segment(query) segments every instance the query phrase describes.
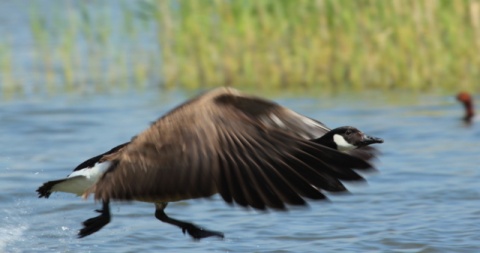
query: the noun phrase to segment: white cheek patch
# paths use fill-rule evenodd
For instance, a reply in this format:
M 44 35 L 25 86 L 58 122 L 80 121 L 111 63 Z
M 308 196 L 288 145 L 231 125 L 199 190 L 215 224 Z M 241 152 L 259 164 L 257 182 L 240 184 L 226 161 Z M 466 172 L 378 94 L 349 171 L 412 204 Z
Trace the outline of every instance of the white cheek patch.
M 349 143 L 345 140 L 343 136 L 336 134 L 333 137 L 333 139 L 337 146 L 337 149 L 340 151 L 349 151 L 354 149 L 357 148 L 357 147 Z

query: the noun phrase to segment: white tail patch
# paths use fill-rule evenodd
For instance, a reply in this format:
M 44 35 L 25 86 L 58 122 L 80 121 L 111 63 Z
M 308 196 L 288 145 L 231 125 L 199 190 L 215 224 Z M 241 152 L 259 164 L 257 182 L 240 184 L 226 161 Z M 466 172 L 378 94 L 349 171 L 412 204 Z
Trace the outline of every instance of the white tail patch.
M 52 192 L 57 191 L 77 194 L 78 196 L 82 195 L 85 191 L 96 183 L 106 171 L 110 167 L 111 163 L 107 161 L 108 162 L 96 163 L 92 168 L 86 168 L 79 170 L 75 171 L 68 176 L 66 180 L 53 186 L 51 190 Z
M 333 139 L 337 146 L 337 150 L 342 151 L 349 151 L 354 149 L 357 148 L 357 147 L 353 145 L 346 141 L 344 137 L 342 135 L 336 134 L 333 137 Z

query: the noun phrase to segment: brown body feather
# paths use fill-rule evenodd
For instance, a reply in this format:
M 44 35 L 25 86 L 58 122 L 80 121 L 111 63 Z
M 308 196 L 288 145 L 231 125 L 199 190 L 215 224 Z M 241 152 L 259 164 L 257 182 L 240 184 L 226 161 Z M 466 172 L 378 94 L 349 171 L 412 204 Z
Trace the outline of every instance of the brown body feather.
M 137 200 L 157 203 L 204 197 L 219 193 L 225 201 L 259 209 L 271 208 L 284 209 L 284 204 L 299 205 L 305 204 L 303 198 L 321 199 L 325 197 L 321 190 L 334 191 L 346 191 L 340 180 L 363 180 L 353 169 L 368 169 L 373 167 L 366 161 L 373 157 L 375 149 L 369 148 L 352 155 L 339 152 L 311 141 L 330 130 L 321 123 L 303 116 L 269 101 L 243 95 L 232 89 L 220 88 L 199 97 L 186 103 L 159 119 L 118 152 L 104 156 L 101 161 L 109 160 L 114 164 L 93 187 L 85 193 L 94 193 L 97 200 Z

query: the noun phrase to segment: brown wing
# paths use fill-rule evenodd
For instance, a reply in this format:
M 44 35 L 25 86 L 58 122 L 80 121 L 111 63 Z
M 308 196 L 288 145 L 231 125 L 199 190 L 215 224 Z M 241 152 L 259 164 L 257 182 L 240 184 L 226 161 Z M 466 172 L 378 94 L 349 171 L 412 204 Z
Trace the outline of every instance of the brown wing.
M 269 101 L 250 96 L 234 96 L 228 94 L 219 96 L 215 100 L 222 106 L 227 105 L 232 106 L 241 111 L 265 125 L 269 128 L 278 128 L 290 134 L 301 138 L 307 140 L 317 139 L 326 133 L 331 130 L 321 122 L 299 114 L 287 108 L 278 105 Z M 376 157 L 378 153 L 377 149 L 370 146 L 360 148 L 350 151 L 347 153 L 365 160 L 370 160 Z
M 309 127 L 321 132 L 324 126 L 306 122 L 299 115 L 268 101 L 239 95 L 227 90 L 220 93 L 210 93 L 176 109 L 156 122 L 121 151 L 108 157 L 114 164 L 91 190 L 97 199 L 139 200 L 157 202 L 164 202 L 210 196 L 219 192 L 225 201 L 260 209 L 271 208 L 284 208 L 284 204 L 301 205 L 305 203 L 304 198 L 318 199 L 325 198 L 321 190 L 334 191 L 346 191 L 340 180 L 352 180 L 362 178 L 351 169 L 366 169 L 372 167 L 366 161 L 317 144 L 301 137 L 303 135 L 313 135 Z M 293 133 L 292 128 L 301 133 Z M 272 113 L 279 119 L 271 117 Z
M 220 106 L 230 106 L 242 112 L 255 121 L 268 127 L 278 129 L 287 132 L 292 135 L 308 140 L 318 138 L 331 130 L 320 122 L 297 113 L 270 101 L 251 96 L 237 96 L 229 94 L 224 94 L 216 97 L 215 102 Z

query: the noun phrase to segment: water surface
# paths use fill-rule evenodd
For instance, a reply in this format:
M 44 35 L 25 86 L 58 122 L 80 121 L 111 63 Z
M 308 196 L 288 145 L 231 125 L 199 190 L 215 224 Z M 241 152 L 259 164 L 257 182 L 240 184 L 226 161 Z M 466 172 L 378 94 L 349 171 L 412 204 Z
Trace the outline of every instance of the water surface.
M 45 181 L 64 177 L 80 162 L 125 141 L 147 127 L 149 123 L 190 96 L 182 92 L 133 92 L 89 96 L 68 94 L 36 98 L 30 97 L 0 102 L 0 202 L 0 252 L 259 252 L 478 252 L 480 248 L 480 175 L 478 161 L 480 146 L 480 124 L 467 126 L 460 121 L 461 107 L 449 98 L 441 96 L 420 96 L 412 98 L 409 102 L 393 104 L 368 95 L 323 97 L 312 94 L 308 96 L 278 96 L 273 99 L 301 113 L 320 120 L 329 126 L 354 125 L 371 135 L 385 138 L 385 143 L 379 146 L 382 154 L 376 164 L 380 172 L 366 175 L 369 184 L 348 184 L 351 194 L 330 196 L 331 202 L 311 202 L 310 207 L 281 212 L 263 213 L 227 205 L 217 195 L 211 199 L 171 203 L 165 211 L 172 217 L 188 220 L 210 229 L 225 232 L 225 239 L 208 238 L 198 242 L 182 234 L 180 229 L 155 220 L 153 205 L 141 202 L 112 204 L 112 222 L 100 231 L 84 239 L 77 239 L 76 234 L 83 220 L 97 215 L 93 211 L 101 206 L 91 200 L 84 201 L 69 194 L 55 193 L 48 199 L 38 199 L 34 190 Z

